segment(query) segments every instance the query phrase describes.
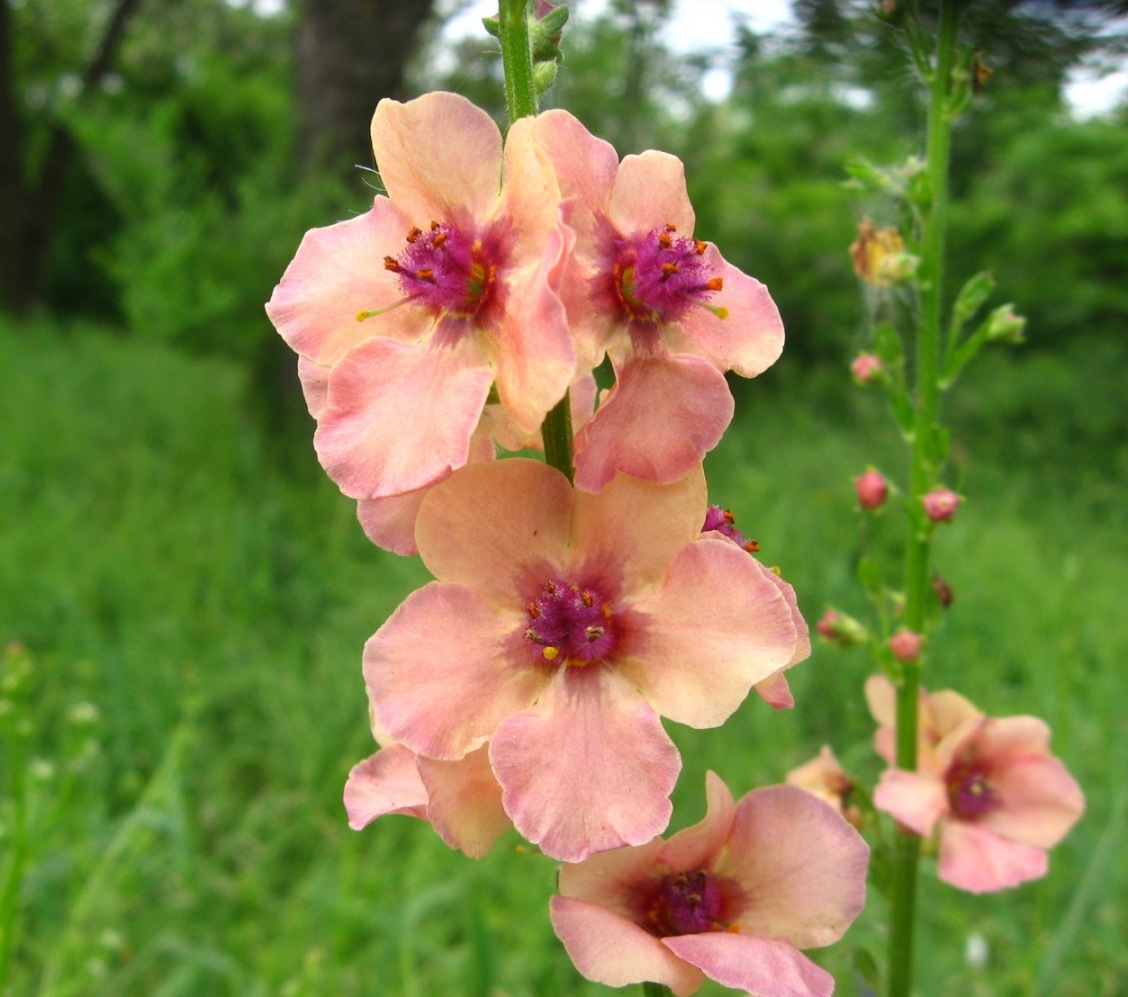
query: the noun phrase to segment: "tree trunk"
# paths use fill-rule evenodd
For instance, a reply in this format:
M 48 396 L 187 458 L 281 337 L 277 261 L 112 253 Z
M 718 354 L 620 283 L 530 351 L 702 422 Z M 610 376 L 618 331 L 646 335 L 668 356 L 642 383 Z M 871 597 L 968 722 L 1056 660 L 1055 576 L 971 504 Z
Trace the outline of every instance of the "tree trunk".
M 0 306 L 17 315 L 26 314 L 41 302 L 58 209 L 76 143 L 70 131 L 58 121 L 52 125 L 38 177 L 25 176 L 24 163 L 25 150 L 16 90 L 12 14 L 8 0 L 0 0 L 0 133 L 6 140 L 0 144 Z M 94 57 L 83 72 L 81 98 L 95 90 L 111 70 L 129 21 L 143 0 L 118 0 L 105 28 Z
M 376 104 L 383 97 L 403 97 L 403 74 L 419 31 L 430 14 L 434 0 L 303 0 L 296 40 L 296 81 L 300 122 L 297 155 L 301 171 L 308 176 L 321 169 L 340 169 L 346 177 L 358 165 L 373 164 L 369 127 Z

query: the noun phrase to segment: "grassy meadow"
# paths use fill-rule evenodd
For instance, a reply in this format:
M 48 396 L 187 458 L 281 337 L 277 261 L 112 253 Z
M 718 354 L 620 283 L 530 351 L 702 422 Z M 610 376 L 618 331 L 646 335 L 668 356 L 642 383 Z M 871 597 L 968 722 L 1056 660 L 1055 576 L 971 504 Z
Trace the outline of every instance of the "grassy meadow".
M 551 860 L 519 850 L 512 832 L 480 863 L 450 852 L 422 822 L 389 816 L 359 834 L 347 829 L 340 793 L 350 766 L 372 751 L 359 658 L 364 640 L 426 575 L 419 565 L 372 548 L 355 522 L 354 508 L 319 471 L 308 438 L 265 440 L 250 413 L 245 369 L 104 330 L 36 325 L 0 329 L 0 646 L 18 640 L 28 656 L 9 648 L 0 682 L 0 873 L 22 872 L 20 891 L 0 893 L 0 912 L 19 906 L 7 991 L 14 995 L 193 995 L 549 997 L 613 992 L 580 979 L 550 929 L 546 904 L 555 879 Z M 1037 713 L 1053 725 L 1055 748 L 1088 793 L 1087 816 L 1052 855 L 1050 877 L 1012 893 L 972 898 L 923 875 L 918 990 L 921 995 L 1112 995 L 1128 993 L 1128 868 L 1121 853 L 1128 836 L 1128 617 L 1124 612 L 1128 526 L 1123 347 L 1062 357 L 991 356 L 951 401 L 965 506 L 937 540 L 936 564 L 955 591 L 926 684 L 958 688 L 991 714 Z M 849 481 L 870 462 L 898 475 L 899 446 L 876 400 L 848 387 L 846 369 L 803 373 L 783 364 L 740 393 L 737 421 L 708 464 L 712 500 L 727 505 L 794 586 L 812 624 L 829 603 L 860 614 L 866 608 L 853 574 L 864 534 Z M 753 696 L 720 732 L 669 727 L 686 760 L 675 798 L 675 827 L 701 817 L 704 771 L 714 767 L 737 793 L 771 782 L 830 742 L 849 769 L 871 781 L 879 770 L 860 686 L 870 669 L 865 655 L 820 645 L 791 675 L 798 708 L 778 715 Z M 816 956 L 837 974 L 840 994 L 862 993 L 851 967 L 857 947 L 882 961 L 882 898 L 872 890 L 870 906 L 842 943 Z M 899 517 L 885 513 L 868 527 L 879 557 L 895 550 Z

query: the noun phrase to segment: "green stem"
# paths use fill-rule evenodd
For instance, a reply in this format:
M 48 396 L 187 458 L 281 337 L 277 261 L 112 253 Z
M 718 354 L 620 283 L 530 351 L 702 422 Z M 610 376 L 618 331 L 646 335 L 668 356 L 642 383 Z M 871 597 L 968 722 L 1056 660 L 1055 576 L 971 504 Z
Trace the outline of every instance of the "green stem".
M 508 120 L 510 125 L 523 116 L 536 115 L 538 108 L 527 20 L 528 9 L 526 0 L 501 0 L 499 10 L 499 39 L 501 46 Z M 570 410 L 569 393 L 565 392 L 564 396 L 547 415 L 542 428 L 546 462 L 564 473 L 569 481 L 573 481 L 573 434 Z
M 930 582 L 931 531 L 921 517 L 921 498 L 933 485 L 936 473 L 936 441 L 940 415 L 942 302 L 950 153 L 950 122 L 948 111 L 960 0 L 942 0 L 936 61 L 930 84 L 927 166 L 933 196 L 922 225 L 921 314 L 918 333 L 916 383 L 917 398 L 911 454 L 909 508 L 910 534 L 907 546 L 904 621 L 909 630 L 924 632 Z M 912 833 L 902 833 L 896 839 L 893 858 L 888 987 L 889 997 L 908 997 L 912 989 L 916 894 L 920 839 Z M 896 766 L 914 772 L 917 766 L 918 714 L 921 663 L 913 662 L 904 665 L 903 677 L 897 689 Z

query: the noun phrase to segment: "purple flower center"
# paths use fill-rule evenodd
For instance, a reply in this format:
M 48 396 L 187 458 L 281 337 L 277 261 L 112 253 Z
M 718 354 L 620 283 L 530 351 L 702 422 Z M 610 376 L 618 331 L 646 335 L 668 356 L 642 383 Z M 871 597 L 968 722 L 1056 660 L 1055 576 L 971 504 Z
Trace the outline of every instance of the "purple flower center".
M 725 903 L 725 895 L 720 883 L 703 870 L 668 874 L 661 882 L 646 910 L 647 928 L 661 937 L 667 937 L 724 930 L 728 927 L 721 920 Z
M 675 226 L 669 224 L 662 229 L 654 229 L 641 237 L 617 240 L 615 257 L 611 268 L 614 294 L 622 310 L 631 321 L 649 324 L 677 321 L 691 305 L 702 305 L 722 318 L 727 316 L 727 309 L 708 305 L 709 298 L 723 287 L 723 280 L 705 260 L 706 242 L 677 236 Z
M 442 314 L 467 319 L 475 317 L 493 299 L 497 282 L 497 253 L 489 250 L 481 238 L 472 238 L 451 224 L 433 222 L 429 231 L 413 228 L 407 233 L 407 247 L 396 257 L 384 257 L 384 267 L 397 275 L 406 298 L 427 304 Z
M 751 553 L 759 550 L 759 543 L 754 540 L 748 540 L 742 532 L 735 527 L 735 518 L 730 511 L 719 506 L 712 505 L 707 508 L 705 520 L 701 528 L 701 532 L 717 531 L 732 540 L 743 549 Z
M 618 631 L 610 604 L 597 589 L 576 584 L 557 578 L 548 581 L 536 598 L 527 604 L 528 626 L 523 637 L 535 661 L 582 666 L 605 659 L 612 651 L 618 639 Z
M 948 798 L 952 813 L 956 818 L 964 820 L 975 820 L 997 809 L 1001 804 L 988 781 L 987 774 L 982 767 L 972 762 L 957 762 L 948 768 L 946 780 Z

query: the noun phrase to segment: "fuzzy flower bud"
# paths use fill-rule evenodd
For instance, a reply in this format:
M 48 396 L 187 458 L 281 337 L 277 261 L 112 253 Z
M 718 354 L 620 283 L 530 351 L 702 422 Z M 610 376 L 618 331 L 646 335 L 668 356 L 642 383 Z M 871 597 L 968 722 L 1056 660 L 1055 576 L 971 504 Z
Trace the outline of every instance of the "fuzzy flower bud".
M 1014 312 L 1013 304 L 1007 303 L 993 310 L 988 317 L 986 337 L 988 341 L 1012 344 L 1019 344 L 1024 342 L 1024 331 L 1026 324 L 1026 319 Z
M 920 261 L 918 257 L 905 252 L 903 238 L 894 226 L 878 230 L 867 216 L 859 225 L 857 238 L 851 245 L 849 250 L 857 275 L 867 283 L 880 287 L 909 279 L 915 273 Z
M 945 488 L 937 488 L 922 496 L 922 502 L 929 519 L 934 522 L 944 522 L 952 519 L 961 500 L 960 496 L 952 490 Z
M 879 509 L 884 503 L 888 494 L 888 486 L 883 476 L 877 471 L 871 468 L 853 481 L 859 504 L 863 509 L 872 510 Z
M 919 658 L 924 639 L 920 634 L 905 628 L 901 628 L 889 638 L 888 645 L 894 656 L 900 661 L 906 663 L 915 661 Z

